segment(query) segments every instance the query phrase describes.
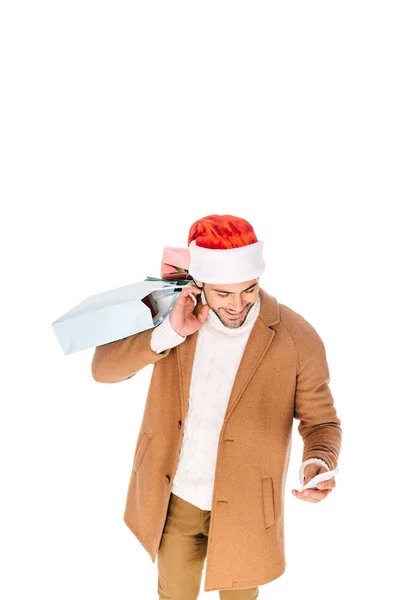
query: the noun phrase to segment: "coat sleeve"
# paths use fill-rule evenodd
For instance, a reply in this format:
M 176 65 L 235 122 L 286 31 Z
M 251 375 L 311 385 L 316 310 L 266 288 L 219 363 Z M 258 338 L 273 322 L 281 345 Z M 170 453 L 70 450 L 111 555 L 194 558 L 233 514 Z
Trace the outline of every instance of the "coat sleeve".
M 103 383 L 116 383 L 130 378 L 143 368 L 149 364 L 153 364 L 169 355 L 171 348 L 166 349 L 162 353 L 158 353 L 152 350 L 151 345 L 151 338 L 154 328 L 149 329 L 119 340 L 96 347 L 92 360 L 91 367 L 92 375 L 95 381 Z
M 297 367 L 294 417 L 299 420 L 298 430 L 304 442 L 302 462 L 311 458 L 319 458 L 326 462 L 330 470 L 337 467 L 342 438 L 341 421 L 337 415 L 331 391 L 329 386 L 330 376 L 324 344 L 315 329 L 307 321 L 302 320 L 303 325 L 297 333 L 298 369 Z

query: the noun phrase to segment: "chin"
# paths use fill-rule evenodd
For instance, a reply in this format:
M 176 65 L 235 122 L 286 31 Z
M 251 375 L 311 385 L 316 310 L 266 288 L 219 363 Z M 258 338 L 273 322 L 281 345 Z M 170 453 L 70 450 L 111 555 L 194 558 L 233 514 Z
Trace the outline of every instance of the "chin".
M 224 325 L 229 328 L 237 328 L 243 325 L 244 321 L 242 319 L 242 321 L 235 323 L 234 323 L 223 321 Z
M 220 315 L 220 319 L 226 327 L 232 328 L 236 328 L 241 326 L 243 324 L 247 317 L 249 310 L 245 310 L 244 314 L 239 318 L 236 320 L 225 317 L 225 315 Z

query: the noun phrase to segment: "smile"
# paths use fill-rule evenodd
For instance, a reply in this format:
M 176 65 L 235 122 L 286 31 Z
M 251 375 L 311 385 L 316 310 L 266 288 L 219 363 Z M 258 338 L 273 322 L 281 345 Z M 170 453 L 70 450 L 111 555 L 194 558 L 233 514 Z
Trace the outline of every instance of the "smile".
M 225 309 L 224 310 L 226 314 L 227 314 L 229 318 L 237 318 L 241 316 L 243 314 L 244 310 L 244 309 L 239 313 L 231 313 Z

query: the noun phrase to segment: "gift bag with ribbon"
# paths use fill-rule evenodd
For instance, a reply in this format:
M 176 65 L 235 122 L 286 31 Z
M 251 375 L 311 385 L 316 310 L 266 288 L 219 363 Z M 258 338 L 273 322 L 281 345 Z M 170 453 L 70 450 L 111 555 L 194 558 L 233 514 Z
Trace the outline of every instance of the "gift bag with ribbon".
M 148 276 L 144 281 L 138 282 L 90 296 L 52 323 L 52 327 L 65 355 L 115 341 L 154 327 L 160 324 L 172 310 L 173 303 L 185 285 L 194 282 L 190 279 L 165 280 Z

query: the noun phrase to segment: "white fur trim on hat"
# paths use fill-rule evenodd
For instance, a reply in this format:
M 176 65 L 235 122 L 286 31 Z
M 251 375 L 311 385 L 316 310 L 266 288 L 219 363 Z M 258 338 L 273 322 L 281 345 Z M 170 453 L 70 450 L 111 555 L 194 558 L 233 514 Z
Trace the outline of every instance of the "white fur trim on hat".
M 196 240 L 193 240 L 189 246 L 191 260 L 188 272 L 194 278 L 204 283 L 232 284 L 247 281 L 258 277 L 265 271 L 265 263 L 263 257 L 264 242 L 260 241 L 237 248 L 223 249 L 210 249 L 201 247 L 196 245 Z

